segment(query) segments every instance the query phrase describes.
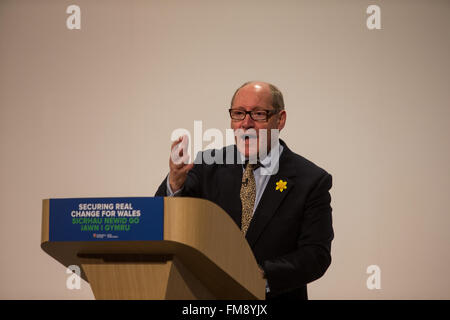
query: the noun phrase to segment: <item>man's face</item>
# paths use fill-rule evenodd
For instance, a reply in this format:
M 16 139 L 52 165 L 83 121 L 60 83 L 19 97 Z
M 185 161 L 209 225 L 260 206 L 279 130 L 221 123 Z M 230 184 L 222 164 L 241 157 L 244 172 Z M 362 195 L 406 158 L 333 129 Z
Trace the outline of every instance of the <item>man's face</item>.
M 284 127 L 287 112 L 283 111 L 269 117 L 267 121 L 254 121 L 248 113 L 243 120 L 235 120 L 231 119 L 231 127 L 235 132 L 237 149 L 248 158 L 261 153 L 259 149 L 261 136 L 265 134 L 267 145 L 267 149 L 266 154 L 271 150 L 271 129 L 277 129 L 281 131 Z M 272 103 L 272 97 L 269 86 L 264 83 L 251 83 L 239 90 L 235 97 L 231 108 L 239 110 L 249 111 L 264 110 L 269 111 L 274 110 Z M 260 131 L 262 129 L 266 129 L 266 132 Z M 264 147 L 264 142 L 260 147 Z

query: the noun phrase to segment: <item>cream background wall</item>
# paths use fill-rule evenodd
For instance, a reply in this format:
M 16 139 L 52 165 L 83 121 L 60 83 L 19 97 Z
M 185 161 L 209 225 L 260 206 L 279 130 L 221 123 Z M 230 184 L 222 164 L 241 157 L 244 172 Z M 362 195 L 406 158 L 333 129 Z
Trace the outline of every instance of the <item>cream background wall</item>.
M 167 172 L 171 132 L 179 127 L 193 131 L 194 120 L 203 120 L 203 129 L 217 128 L 223 131 L 230 126 L 226 110 L 234 90 L 245 81 L 258 79 L 274 83 L 284 92 L 287 112 L 287 124 L 281 135 L 291 149 L 315 162 L 333 175 L 332 203 L 335 234 L 332 250 L 333 262 L 324 277 L 309 285 L 310 299 L 450 299 L 449 195 L 450 77 L 450 1 L 205 1 L 201 0 L 137 1 L 0 1 L 0 299 L 92 299 L 93 295 L 87 283 L 83 282 L 81 290 L 66 290 L 66 269 L 40 250 L 41 202 L 43 198 L 71 197 L 152 196 Z M 368 30 L 366 8 L 372 4 L 380 5 L 382 30 Z M 68 30 L 66 9 L 71 3 L 81 7 L 81 30 Z M 366 267 L 375 264 L 381 268 L 381 290 L 368 290 Z

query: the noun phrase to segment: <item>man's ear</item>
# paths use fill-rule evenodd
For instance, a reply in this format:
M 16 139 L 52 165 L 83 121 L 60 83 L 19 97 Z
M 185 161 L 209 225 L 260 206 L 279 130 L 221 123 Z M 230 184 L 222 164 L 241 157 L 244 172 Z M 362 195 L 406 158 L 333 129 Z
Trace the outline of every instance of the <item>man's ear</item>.
M 279 131 L 280 131 L 284 128 L 286 121 L 286 117 L 287 115 L 285 110 L 281 110 L 283 111 L 280 111 L 278 121 L 278 126 L 277 126 Z

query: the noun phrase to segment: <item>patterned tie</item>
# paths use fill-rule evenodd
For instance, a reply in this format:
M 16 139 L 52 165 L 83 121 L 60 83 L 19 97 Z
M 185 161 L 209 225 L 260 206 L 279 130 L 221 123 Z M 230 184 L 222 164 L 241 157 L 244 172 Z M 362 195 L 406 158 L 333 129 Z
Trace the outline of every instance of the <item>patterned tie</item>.
M 244 172 L 242 180 L 242 184 L 240 192 L 240 196 L 242 204 L 242 211 L 241 230 L 245 236 L 246 233 L 252 218 L 255 201 L 256 195 L 256 185 L 254 176 L 253 171 L 258 165 L 254 164 L 248 164 Z

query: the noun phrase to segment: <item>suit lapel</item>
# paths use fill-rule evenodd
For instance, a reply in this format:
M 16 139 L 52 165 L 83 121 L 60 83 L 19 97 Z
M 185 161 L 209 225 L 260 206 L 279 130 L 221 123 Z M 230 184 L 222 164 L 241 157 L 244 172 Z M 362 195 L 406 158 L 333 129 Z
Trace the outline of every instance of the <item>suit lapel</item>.
M 291 152 L 283 142 L 284 149 L 280 157 L 280 164 L 278 173 L 270 177 L 257 208 L 255 212 L 246 235 L 247 241 L 252 248 L 262 232 L 275 213 L 277 209 L 290 191 L 294 186 L 293 180 L 288 178 L 296 174 L 289 169 L 288 160 Z M 284 191 L 276 190 L 277 184 L 280 181 L 287 182 Z

